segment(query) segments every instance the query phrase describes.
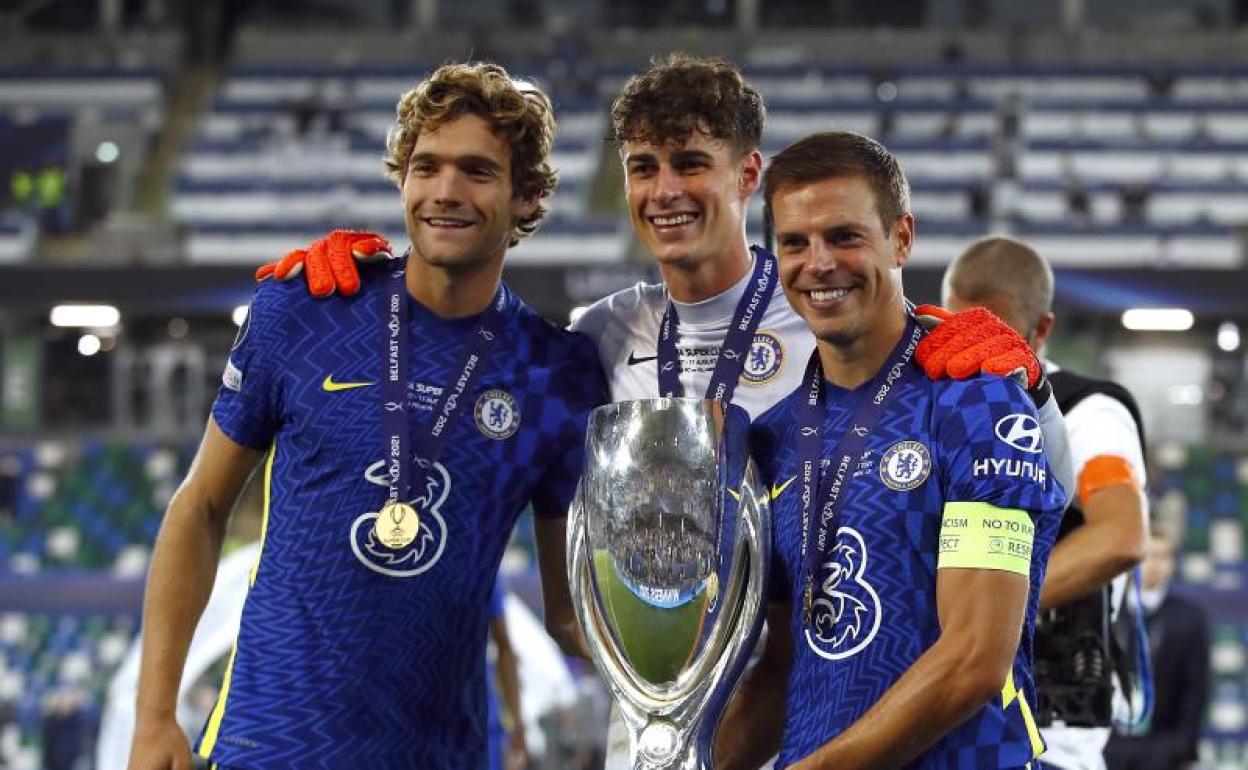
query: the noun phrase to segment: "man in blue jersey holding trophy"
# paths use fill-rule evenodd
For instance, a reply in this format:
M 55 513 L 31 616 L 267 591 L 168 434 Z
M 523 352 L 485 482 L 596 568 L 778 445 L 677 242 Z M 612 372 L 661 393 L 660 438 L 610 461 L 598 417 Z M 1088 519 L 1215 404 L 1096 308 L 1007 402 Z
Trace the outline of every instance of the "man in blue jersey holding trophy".
M 265 528 L 237 638 L 219 698 L 194 751 L 215 767 L 251 770 L 293 768 L 481 768 L 487 762 L 485 651 L 489 601 L 501 555 L 517 515 L 531 503 L 537 518 L 564 517 L 579 476 L 586 414 L 606 396 L 592 342 L 551 325 L 522 303 L 499 279 L 506 250 L 537 228 L 555 177 L 548 163 L 554 125 L 550 102 L 540 91 L 514 82 L 500 66 L 448 64 L 401 98 L 384 160 L 402 195 L 411 256 L 365 267 L 356 296 L 334 302 L 315 301 L 301 285 L 262 283 L 236 341 L 196 461 L 169 508 L 154 553 L 145 605 L 144 650 L 130 770 L 190 769 L 191 752 L 173 716 L 185 652 L 212 583 L 226 520 L 244 482 L 265 452 Z
M 960 770 L 1028 767 L 1043 748 L 1028 705 L 1033 703 L 1030 636 L 1046 562 L 1066 495 L 1049 470 L 1034 404 L 1015 380 L 980 375 L 959 381 L 930 381 L 914 360 L 925 337 L 903 295 L 900 274 L 914 242 L 907 183 L 894 157 L 876 141 L 840 131 L 806 137 L 775 156 L 764 177 L 764 196 L 774 217 L 780 278 L 791 306 L 808 322 L 818 341 L 800 388 L 754 421 L 754 455 L 773 490 L 774 556 L 773 599 L 788 609 L 788 627 L 771 632 L 762 660 L 747 678 L 720 730 L 717 766 L 755 768 L 779 746 L 777 767 Z

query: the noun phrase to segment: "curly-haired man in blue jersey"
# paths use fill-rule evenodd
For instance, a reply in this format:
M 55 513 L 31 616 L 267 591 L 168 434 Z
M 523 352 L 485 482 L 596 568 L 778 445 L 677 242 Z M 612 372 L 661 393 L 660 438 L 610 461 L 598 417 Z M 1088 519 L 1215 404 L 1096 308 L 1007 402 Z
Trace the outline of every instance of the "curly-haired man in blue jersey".
M 278 770 L 310 767 L 456 770 L 485 767 L 487 759 L 485 648 L 489 600 L 503 550 L 517 515 L 531 503 L 537 518 L 564 517 L 579 475 L 586 416 L 606 395 L 591 340 L 555 327 L 526 306 L 499 280 L 507 249 L 536 228 L 555 177 L 548 163 L 554 125 L 550 102 L 542 92 L 515 82 L 496 64 L 445 65 L 401 99 L 385 162 L 401 192 L 411 250 L 407 258 L 366 266 L 354 297 L 318 302 L 299 285 L 270 282 L 260 285 L 232 351 L 198 456 L 166 515 L 154 553 L 144 610 L 144 649 L 130 770 L 190 770 L 190 750 L 173 716 L 179 678 L 193 629 L 208 597 L 228 515 L 245 480 L 265 453 L 265 525 L 235 648 L 215 707 L 195 749 L 216 768 Z

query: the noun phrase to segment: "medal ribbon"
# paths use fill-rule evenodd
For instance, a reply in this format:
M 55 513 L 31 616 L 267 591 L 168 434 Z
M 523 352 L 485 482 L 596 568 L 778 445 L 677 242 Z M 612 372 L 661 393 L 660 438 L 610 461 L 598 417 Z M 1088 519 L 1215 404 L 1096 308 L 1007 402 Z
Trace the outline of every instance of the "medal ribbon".
M 410 464 L 412 436 L 407 415 L 408 346 L 407 331 L 409 309 L 404 268 L 391 272 L 384 295 L 386 332 L 383 336 L 383 359 L 386 365 L 382 382 L 382 435 L 390 480 L 387 498 L 393 502 L 409 502 L 412 498 L 412 476 Z M 446 444 L 451 420 L 461 405 L 461 399 L 482 367 L 485 355 L 498 335 L 507 294 L 500 285 L 490 305 L 480 318 L 469 338 L 455 378 L 443 388 L 429 421 L 416 437 L 417 453 L 431 463 L 439 459 Z
M 794 409 L 799 432 L 796 447 L 800 464 L 802 530 L 801 534 L 802 572 L 804 582 L 803 605 L 803 622 L 810 623 L 816 571 L 835 544 L 835 523 L 841 511 L 857 460 L 871 433 L 875 428 L 890 398 L 907 381 L 918 373 L 909 365 L 924 331 L 910 314 L 901 338 L 882 367 L 865 387 L 859 388 L 856 395 L 858 400 L 849 428 L 841 437 L 830 456 L 831 464 L 826 478 L 822 471 L 823 430 L 826 414 L 823 368 L 817 350 L 813 351 L 803 379 L 805 396 Z M 813 544 L 810 536 L 816 507 L 819 512 Z
M 777 267 L 775 257 L 765 250 L 757 247 L 751 247 L 755 263 L 750 283 L 753 288 L 745 293 L 738 303 L 711 377 L 705 397 L 730 403 L 755 335 L 771 299 L 776 278 Z M 676 336 L 679 319 L 675 305 L 669 300 L 661 325 L 657 345 L 657 358 L 660 396 L 665 397 L 683 397 L 683 387 L 680 382 L 681 368 L 676 343 Z

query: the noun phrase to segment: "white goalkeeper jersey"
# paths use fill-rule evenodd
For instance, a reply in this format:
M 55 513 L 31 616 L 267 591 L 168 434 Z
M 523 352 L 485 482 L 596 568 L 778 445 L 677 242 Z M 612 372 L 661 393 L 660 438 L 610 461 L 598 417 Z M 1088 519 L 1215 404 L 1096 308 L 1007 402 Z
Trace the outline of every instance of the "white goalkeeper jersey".
M 593 304 L 571 328 L 589 335 L 595 341 L 609 385 L 613 402 L 660 397 L 657 367 L 657 339 L 669 298 L 665 284 L 639 284 L 611 295 Z M 816 342 L 808 326 L 792 309 L 778 284 L 750 347 L 732 402 L 744 408 L 753 419 L 798 387 Z M 737 304 L 748 289 L 751 276 L 748 271 L 741 281 L 716 297 L 698 303 L 675 303 L 679 320 L 676 345 L 681 365 L 680 379 L 686 397 L 704 398 Z

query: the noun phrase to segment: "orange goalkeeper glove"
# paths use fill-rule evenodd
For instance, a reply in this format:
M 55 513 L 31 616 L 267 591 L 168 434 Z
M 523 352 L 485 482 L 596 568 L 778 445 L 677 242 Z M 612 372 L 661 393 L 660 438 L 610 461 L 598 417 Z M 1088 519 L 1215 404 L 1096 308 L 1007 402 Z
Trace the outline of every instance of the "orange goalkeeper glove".
M 255 273 L 256 280 L 264 280 L 271 277 L 284 281 L 305 272 L 308 289 L 313 296 L 324 298 L 336 292 L 348 297 L 358 292 L 360 285 L 359 271 L 356 262 L 371 262 L 391 258 L 390 245 L 385 238 L 375 233 L 344 230 L 334 230 L 330 234 L 306 247 L 290 251 L 280 261 L 261 266 Z
M 931 331 L 920 341 L 915 354 L 916 359 L 930 379 L 965 379 L 981 372 L 1013 378 L 1027 389 L 1035 404 L 1041 405 L 1047 400 L 1050 389 L 1039 359 L 1023 337 L 988 309 L 977 307 L 954 313 L 934 305 L 921 305 L 915 308 L 915 317 Z

